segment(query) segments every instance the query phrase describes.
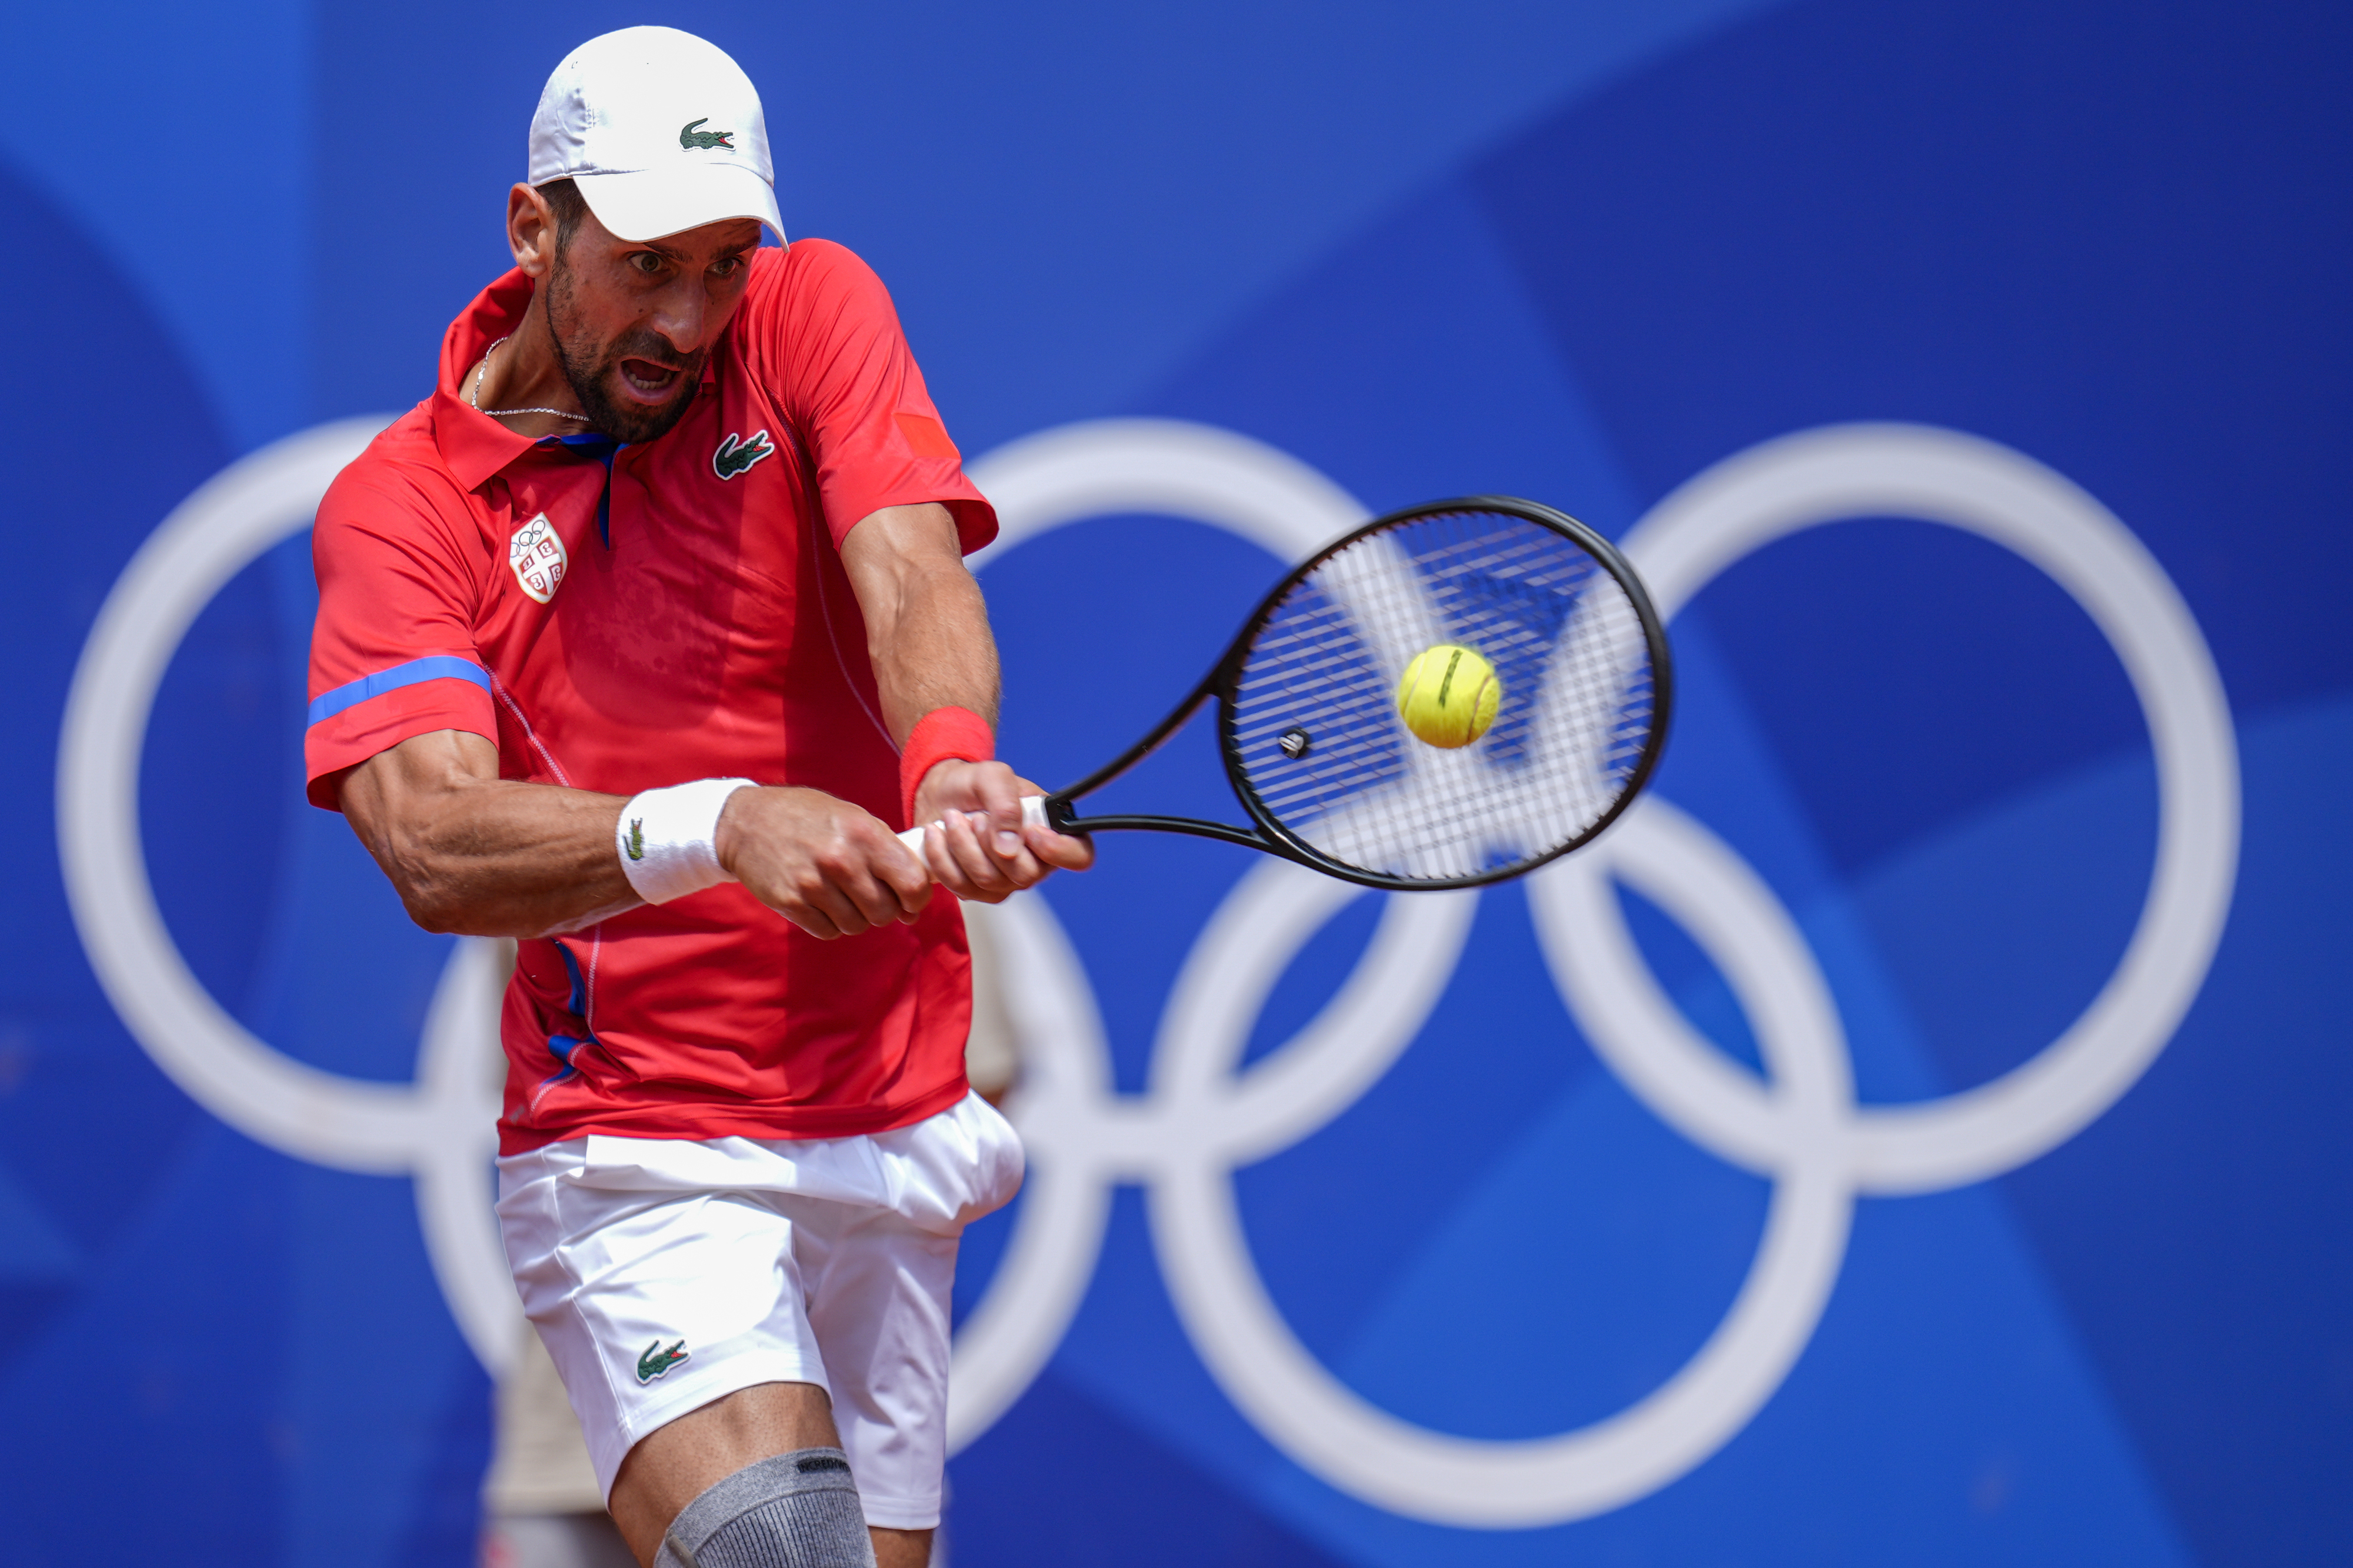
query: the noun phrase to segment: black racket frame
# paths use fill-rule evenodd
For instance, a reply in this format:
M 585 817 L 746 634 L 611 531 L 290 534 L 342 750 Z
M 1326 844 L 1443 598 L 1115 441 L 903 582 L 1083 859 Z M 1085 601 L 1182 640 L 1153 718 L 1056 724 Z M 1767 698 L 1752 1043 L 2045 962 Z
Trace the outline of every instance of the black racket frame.
M 1416 505 L 1376 518 L 1330 542 L 1293 569 L 1265 596 L 1209 672 L 1167 717 L 1124 753 L 1076 784 L 1046 797 L 1046 820 L 1059 832 L 1073 834 L 1132 830 L 1172 832 L 1235 844 L 1282 857 L 1351 883 L 1388 890 L 1439 890 L 1482 886 L 1521 875 L 1588 843 L 1613 822 L 1646 786 L 1662 751 L 1672 703 L 1672 668 L 1664 626 L 1642 583 L 1619 551 L 1598 532 L 1564 512 L 1519 497 L 1473 496 Z M 1624 589 L 1640 619 L 1651 664 L 1652 708 L 1649 734 L 1628 784 L 1607 812 L 1582 834 L 1542 857 L 1493 870 L 1449 879 L 1408 878 L 1376 873 L 1330 858 L 1285 827 L 1267 810 L 1245 772 L 1235 726 L 1235 691 L 1254 638 L 1293 588 L 1331 557 L 1369 535 L 1419 519 L 1481 510 L 1516 517 L 1558 532 L 1591 555 Z M 1130 770 L 1182 729 L 1205 702 L 1218 701 L 1219 750 L 1229 784 L 1256 826 L 1250 828 L 1203 819 L 1150 815 L 1078 816 L 1072 803 Z

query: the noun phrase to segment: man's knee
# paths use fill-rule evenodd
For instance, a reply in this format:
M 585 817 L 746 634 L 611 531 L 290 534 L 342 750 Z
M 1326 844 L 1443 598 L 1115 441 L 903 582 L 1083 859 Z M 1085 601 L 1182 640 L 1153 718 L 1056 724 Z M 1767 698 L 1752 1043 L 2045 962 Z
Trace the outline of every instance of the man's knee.
M 847 1458 L 839 1447 L 812 1447 L 762 1459 L 720 1480 L 691 1501 L 670 1525 L 656 1560 L 656 1568 L 875 1568 L 875 1555 Z

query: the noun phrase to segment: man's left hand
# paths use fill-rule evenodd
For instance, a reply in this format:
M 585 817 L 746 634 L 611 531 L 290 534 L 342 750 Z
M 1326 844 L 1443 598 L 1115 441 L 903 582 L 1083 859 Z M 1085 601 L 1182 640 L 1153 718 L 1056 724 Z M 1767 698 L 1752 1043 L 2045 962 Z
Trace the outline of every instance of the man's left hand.
M 1093 849 L 1089 839 L 1060 834 L 1043 826 L 1022 826 L 1020 798 L 1047 793 L 1000 762 L 974 763 L 949 760 L 931 768 L 916 795 L 914 821 L 925 827 L 924 859 L 937 883 L 960 899 L 993 904 L 1042 879 L 1053 869 L 1084 870 L 1093 863 Z

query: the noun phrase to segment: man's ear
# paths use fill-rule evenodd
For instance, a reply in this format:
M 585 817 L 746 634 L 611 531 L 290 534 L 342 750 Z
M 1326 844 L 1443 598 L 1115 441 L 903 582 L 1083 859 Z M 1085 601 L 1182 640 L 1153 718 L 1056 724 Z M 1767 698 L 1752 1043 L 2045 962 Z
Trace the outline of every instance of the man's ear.
M 511 189 L 507 226 L 511 247 L 517 267 L 533 279 L 543 278 L 552 270 L 559 243 L 558 223 L 546 198 L 530 185 L 518 184 Z

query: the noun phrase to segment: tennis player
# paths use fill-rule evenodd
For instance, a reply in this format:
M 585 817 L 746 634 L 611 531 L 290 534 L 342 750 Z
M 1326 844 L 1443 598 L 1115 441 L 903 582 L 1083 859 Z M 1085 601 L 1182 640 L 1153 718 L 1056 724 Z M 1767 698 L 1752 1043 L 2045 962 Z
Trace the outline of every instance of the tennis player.
M 500 1222 L 522 1303 L 559 1367 L 614 1516 L 639 1560 L 702 1568 L 924 1562 L 941 1506 L 952 1272 L 962 1226 L 1010 1199 L 1023 1170 L 1018 1140 L 965 1081 L 970 970 L 957 899 L 995 900 L 1092 858 L 1085 842 L 1020 824 L 1018 796 L 1040 792 L 992 757 L 998 668 L 980 594 L 961 559 L 997 527 L 937 416 L 881 283 L 850 251 L 818 239 L 763 249 L 762 225 L 782 234 L 760 100 L 732 58 L 690 34 L 641 26 L 592 39 L 555 68 L 531 124 L 528 177 L 507 202 L 515 264 L 449 326 L 437 388 L 338 478 L 321 507 L 307 755 L 311 799 L 344 813 L 422 926 L 522 940 L 501 1022 L 510 1068 L 501 1126 Z M 907 823 L 930 825 L 920 858 L 893 837 Z

